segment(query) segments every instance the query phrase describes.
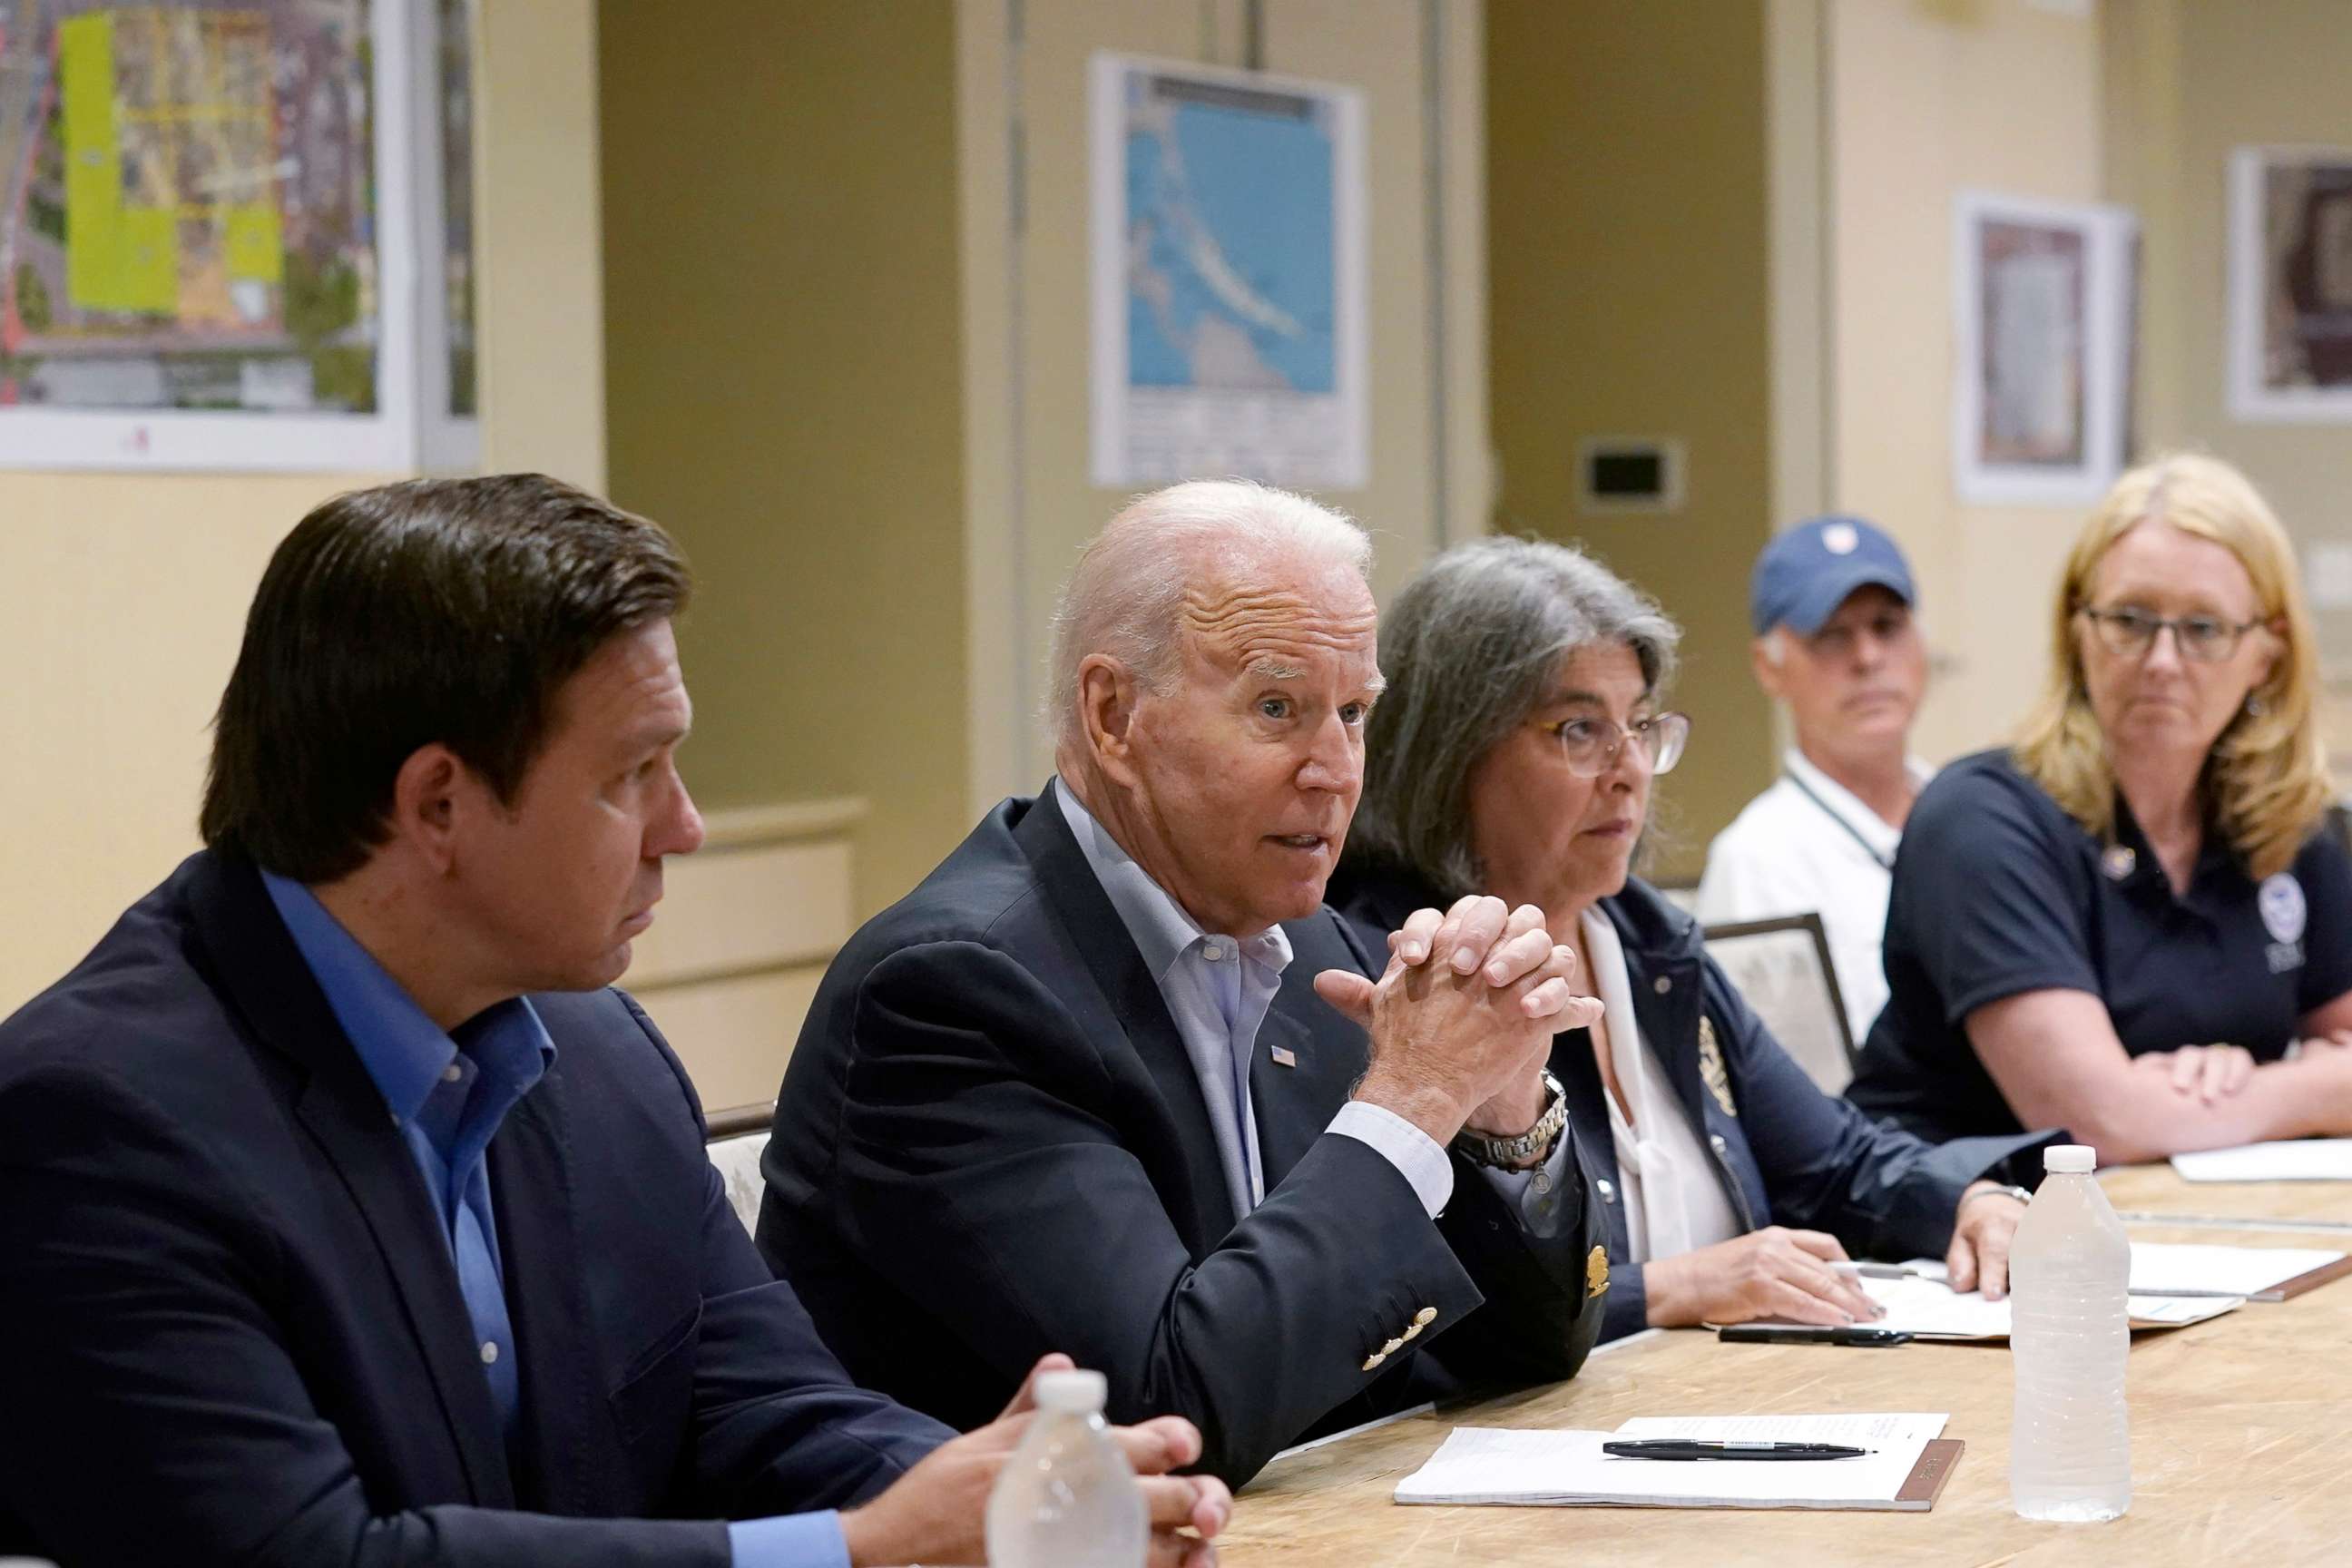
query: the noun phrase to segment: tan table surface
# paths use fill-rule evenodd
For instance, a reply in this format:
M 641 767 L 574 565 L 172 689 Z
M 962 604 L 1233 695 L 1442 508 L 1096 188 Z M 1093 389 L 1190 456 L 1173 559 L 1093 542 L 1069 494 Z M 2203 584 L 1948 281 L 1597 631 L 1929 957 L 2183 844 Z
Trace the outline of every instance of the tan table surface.
M 1454 1568 L 1517 1564 L 1640 1563 L 1663 1568 L 1738 1563 L 1909 1564 L 2244 1564 L 2248 1566 L 2352 1561 L 2352 1278 L 2278 1304 L 2253 1303 L 2201 1325 L 2136 1337 L 2128 1368 L 2136 1497 L 2125 1519 L 2102 1525 L 2055 1525 L 2018 1520 L 2008 1503 L 2011 1362 L 2005 1346 L 1915 1342 L 1894 1350 L 1720 1344 L 1706 1331 L 1675 1331 L 1603 1351 L 1571 1382 L 1404 1419 L 1275 1461 L 1244 1493 L 1219 1554 L 1228 1567 L 1445 1563 Z M 1966 1453 L 1935 1508 L 1927 1513 L 1396 1506 L 1390 1494 L 1458 1425 L 1612 1429 L 1633 1415 L 1949 1411 L 1945 1436 L 1965 1440 Z M 2103 1179 L 2117 1208 L 2201 1215 L 2218 1214 L 2352 1222 L 2352 1184 L 2188 1184 L 2160 1165 L 2112 1171 Z M 2133 1225 L 2134 1239 L 2352 1250 L 2352 1237 Z

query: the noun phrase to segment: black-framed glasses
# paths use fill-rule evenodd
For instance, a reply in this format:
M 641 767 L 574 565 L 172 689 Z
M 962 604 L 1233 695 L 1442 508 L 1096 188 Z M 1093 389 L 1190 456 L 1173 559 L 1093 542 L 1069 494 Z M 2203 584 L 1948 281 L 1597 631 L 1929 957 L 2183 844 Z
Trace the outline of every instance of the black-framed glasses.
M 2133 605 L 2109 609 L 2082 606 L 2079 612 L 2090 621 L 2101 644 L 2111 653 L 2132 659 L 2146 657 L 2163 630 L 2170 629 L 2181 658 L 2206 664 L 2226 661 L 2237 651 L 2245 634 L 2266 623 L 2263 616 L 2237 624 L 2207 614 L 2165 618 Z
M 1582 716 L 1541 724 L 1538 727 L 1559 742 L 1563 760 L 1570 772 L 1581 777 L 1597 777 L 1615 764 L 1629 735 L 1635 741 L 1654 775 L 1670 773 L 1685 753 L 1692 721 L 1682 712 L 1669 712 L 1634 721 L 1631 726 L 1622 726 L 1608 718 Z

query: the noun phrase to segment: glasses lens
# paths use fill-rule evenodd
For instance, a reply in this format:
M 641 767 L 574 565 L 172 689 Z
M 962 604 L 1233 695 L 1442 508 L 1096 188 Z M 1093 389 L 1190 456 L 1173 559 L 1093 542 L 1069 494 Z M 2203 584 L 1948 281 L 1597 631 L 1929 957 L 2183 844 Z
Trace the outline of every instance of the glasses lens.
M 1646 743 L 1653 760 L 1653 773 L 1663 774 L 1671 772 L 1682 758 L 1688 740 L 1690 721 L 1686 715 L 1671 711 L 1653 721 L 1645 735 Z
M 2176 634 L 2184 656 L 2201 662 L 2217 662 L 2228 658 L 2237 639 L 2236 629 L 2225 624 L 2203 617 L 2195 617 L 2176 624 Z

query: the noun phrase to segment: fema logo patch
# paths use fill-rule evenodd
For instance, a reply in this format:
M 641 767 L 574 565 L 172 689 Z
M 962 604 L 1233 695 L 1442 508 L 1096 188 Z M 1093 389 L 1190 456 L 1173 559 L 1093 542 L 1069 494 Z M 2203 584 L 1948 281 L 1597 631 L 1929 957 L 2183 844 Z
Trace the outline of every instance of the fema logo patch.
M 2307 914 L 2306 897 L 2294 875 L 2283 871 L 2265 879 L 2258 889 L 2257 904 L 2263 922 L 2273 941 L 2282 944 L 2298 942 L 2305 928 Z

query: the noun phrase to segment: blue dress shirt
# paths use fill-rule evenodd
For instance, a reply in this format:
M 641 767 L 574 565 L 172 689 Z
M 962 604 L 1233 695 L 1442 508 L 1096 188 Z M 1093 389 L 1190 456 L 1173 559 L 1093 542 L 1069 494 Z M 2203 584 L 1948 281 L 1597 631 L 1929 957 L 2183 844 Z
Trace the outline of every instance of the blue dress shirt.
M 486 1009 L 451 1032 L 444 1032 L 303 884 L 264 870 L 263 881 L 301 955 L 406 1142 L 447 1238 L 485 1374 L 507 1439 L 511 1443 L 520 1396 L 519 1368 L 486 1163 L 487 1150 L 509 1110 L 540 1081 L 557 1051 L 529 1001 L 519 996 Z M 837 1512 L 824 1511 L 729 1524 L 735 1568 L 850 1568 Z

